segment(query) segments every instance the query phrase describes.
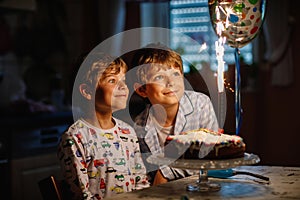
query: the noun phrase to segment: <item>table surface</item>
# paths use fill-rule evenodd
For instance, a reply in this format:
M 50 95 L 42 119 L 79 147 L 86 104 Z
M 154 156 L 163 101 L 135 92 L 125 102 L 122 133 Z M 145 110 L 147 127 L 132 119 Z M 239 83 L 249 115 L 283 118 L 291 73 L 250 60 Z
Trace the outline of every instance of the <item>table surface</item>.
M 217 183 L 221 185 L 221 190 L 214 192 L 191 192 L 186 190 L 186 185 L 194 183 L 200 178 L 197 176 L 193 176 L 151 187 L 140 190 L 117 195 L 118 200 L 134 200 L 138 199 L 149 200 L 156 200 L 160 199 L 165 200 L 207 200 L 232 199 L 255 200 L 271 200 L 300 199 L 300 167 L 262 166 L 240 166 L 232 169 L 242 171 L 247 171 L 269 177 L 270 181 L 266 181 L 247 175 L 236 175 L 226 179 L 216 178 L 209 178 L 209 181 L 213 183 Z M 116 197 L 111 198 L 107 198 L 107 200 L 116 199 Z

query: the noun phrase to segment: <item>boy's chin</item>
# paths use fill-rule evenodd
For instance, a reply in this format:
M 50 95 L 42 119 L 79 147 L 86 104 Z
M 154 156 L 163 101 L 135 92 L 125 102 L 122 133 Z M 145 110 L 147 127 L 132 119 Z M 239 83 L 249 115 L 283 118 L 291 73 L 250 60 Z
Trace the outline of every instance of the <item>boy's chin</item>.
M 126 108 L 126 104 L 122 105 L 117 105 L 112 108 L 113 112 L 114 112 L 125 109 Z
M 172 97 L 171 97 L 166 100 L 165 101 L 166 105 L 170 104 L 168 105 L 177 104 L 178 104 L 180 100 L 181 99 L 176 96 Z

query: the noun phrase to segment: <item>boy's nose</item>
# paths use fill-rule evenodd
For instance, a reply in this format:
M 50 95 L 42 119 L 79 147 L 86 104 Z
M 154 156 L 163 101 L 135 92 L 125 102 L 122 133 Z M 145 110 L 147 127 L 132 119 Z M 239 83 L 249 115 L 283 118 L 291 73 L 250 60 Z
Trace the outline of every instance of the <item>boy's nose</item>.
M 168 87 L 172 87 L 174 84 L 174 79 L 173 81 L 172 77 L 169 77 L 165 80 L 167 80 L 166 85 Z
M 127 87 L 127 83 L 126 85 L 125 81 L 119 81 L 118 84 L 118 88 L 121 89 L 126 89 Z

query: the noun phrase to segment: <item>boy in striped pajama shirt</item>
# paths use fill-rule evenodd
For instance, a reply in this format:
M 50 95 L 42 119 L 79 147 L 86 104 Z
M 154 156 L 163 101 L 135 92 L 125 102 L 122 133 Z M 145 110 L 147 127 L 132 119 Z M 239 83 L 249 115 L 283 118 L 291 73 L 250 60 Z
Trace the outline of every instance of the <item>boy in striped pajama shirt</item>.
M 185 131 L 203 128 L 209 129 L 215 131 L 219 130 L 218 122 L 210 99 L 207 95 L 198 92 L 185 90 L 184 82 L 183 67 L 181 56 L 166 46 L 153 44 L 141 49 L 137 52 L 133 58 L 133 66 L 137 67 L 137 80 L 134 86 L 136 93 L 150 102 L 142 112 L 136 117 L 134 127 L 139 138 L 140 142 L 140 146 L 144 161 L 151 178 L 150 180 L 153 185 L 159 184 L 194 174 L 196 172 L 173 168 L 166 166 L 156 166 L 146 161 L 147 157 L 154 154 L 163 153 L 165 141 L 168 135 L 175 135 Z

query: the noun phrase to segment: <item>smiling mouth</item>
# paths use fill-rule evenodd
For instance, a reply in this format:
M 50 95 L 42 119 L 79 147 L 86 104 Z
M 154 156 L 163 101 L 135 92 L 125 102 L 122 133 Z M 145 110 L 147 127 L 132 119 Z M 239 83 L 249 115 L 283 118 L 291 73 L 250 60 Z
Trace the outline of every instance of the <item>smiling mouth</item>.
M 176 91 L 167 91 L 169 92 L 165 92 L 162 94 L 167 95 L 175 95 L 176 93 Z
M 115 97 L 127 97 L 127 94 L 116 94 Z

